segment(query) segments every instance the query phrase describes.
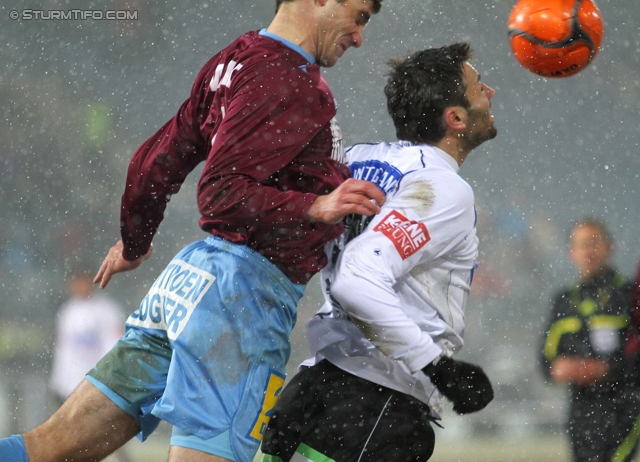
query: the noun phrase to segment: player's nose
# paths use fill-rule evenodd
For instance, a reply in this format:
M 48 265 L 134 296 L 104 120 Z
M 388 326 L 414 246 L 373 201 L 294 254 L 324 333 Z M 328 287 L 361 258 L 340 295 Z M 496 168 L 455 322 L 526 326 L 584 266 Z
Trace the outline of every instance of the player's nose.
M 483 84 L 485 88 L 485 92 L 488 98 L 491 99 L 495 94 L 495 90 L 487 85 L 485 84 Z
M 357 30 L 357 31 L 353 33 L 351 37 L 352 41 L 352 46 L 356 48 L 359 48 L 363 43 L 363 31 L 361 30 Z

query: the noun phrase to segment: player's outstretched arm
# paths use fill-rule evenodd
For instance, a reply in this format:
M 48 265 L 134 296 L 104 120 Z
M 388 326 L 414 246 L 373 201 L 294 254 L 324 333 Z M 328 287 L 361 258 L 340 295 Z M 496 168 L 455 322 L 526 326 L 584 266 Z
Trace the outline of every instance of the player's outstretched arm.
M 109 251 L 108 254 L 103 261 L 100 268 L 93 281 L 94 284 L 100 283 L 99 287 L 102 289 L 107 285 L 113 275 L 120 272 L 130 271 L 138 267 L 141 263 L 152 255 L 153 251 L 153 246 L 150 247 L 148 252 L 144 256 L 132 261 L 124 260 L 122 253 L 124 246 L 123 241 L 119 240 Z
M 339 223 L 346 215 L 353 214 L 359 214 L 369 216 L 373 215 L 379 212 L 386 199 L 382 190 L 374 184 L 370 182 L 351 178 L 347 180 L 332 192 L 327 195 L 319 196 L 312 204 L 308 211 L 308 214 L 312 221 L 333 224 Z

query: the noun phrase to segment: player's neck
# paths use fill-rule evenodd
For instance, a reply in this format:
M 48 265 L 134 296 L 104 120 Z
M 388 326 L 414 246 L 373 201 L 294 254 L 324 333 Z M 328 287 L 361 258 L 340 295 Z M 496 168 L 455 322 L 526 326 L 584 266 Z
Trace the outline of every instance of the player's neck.
M 449 155 L 457 162 L 458 166 L 461 166 L 467 156 L 468 152 L 461 149 L 461 145 L 460 141 L 457 137 L 445 136 L 439 141 L 433 144 L 437 147 Z
M 267 31 L 276 35 L 300 47 L 313 56 L 315 56 L 315 49 L 311 38 L 312 30 L 315 26 L 315 18 L 313 12 L 312 4 L 303 1 L 281 3 L 280 9 L 267 29 Z

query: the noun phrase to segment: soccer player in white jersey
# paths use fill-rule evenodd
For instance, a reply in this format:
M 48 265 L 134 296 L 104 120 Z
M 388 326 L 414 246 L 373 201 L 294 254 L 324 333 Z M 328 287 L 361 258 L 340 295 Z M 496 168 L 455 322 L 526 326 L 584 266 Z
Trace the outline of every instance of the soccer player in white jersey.
M 380 213 L 372 219 L 350 216 L 343 237 L 326 247 L 330 262 L 321 275 L 327 302 L 306 327 L 314 357 L 307 361 L 281 394 L 262 442 L 263 462 L 298 460 L 325 461 L 422 461 L 430 458 L 436 441 L 430 422 L 440 419 L 442 394 L 452 402 L 454 411 L 463 414 L 483 409 L 493 398 L 492 384 L 479 366 L 451 359 L 462 347 L 465 324 L 464 309 L 477 259 L 476 215 L 472 188 L 457 172 L 470 151 L 497 134 L 490 108 L 494 90 L 480 81 L 480 75 L 469 63 L 471 49 L 465 42 L 417 52 L 403 60 L 394 60 L 385 92 L 399 141 L 392 143 L 354 145 L 347 153 L 353 177 L 375 182 L 388 196 Z

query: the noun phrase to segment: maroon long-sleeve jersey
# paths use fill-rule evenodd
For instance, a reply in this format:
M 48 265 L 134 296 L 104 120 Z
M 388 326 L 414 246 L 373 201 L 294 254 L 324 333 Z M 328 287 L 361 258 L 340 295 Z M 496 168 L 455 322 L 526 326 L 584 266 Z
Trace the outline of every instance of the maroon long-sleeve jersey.
M 254 31 L 242 36 L 207 62 L 197 76 L 189 98 L 182 104 L 176 115 L 135 152 L 129 167 L 121 211 L 121 233 L 124 244 L 124 258 L 131 261 L 145 254 L 160 223 L 171 195 L 177 192 L 188 174 L 201 162 L 205 162 L 197 193 L 201 229 L 235 243 L 244 244 L 262 254 L 284 272 L 295 283 L 306 283 L 326 262 L 322 246 L 341 233 L 343 226 L 309 222 L 306 212 L 314 199 L 333 190 L 349 176 L 349 169 L 343 162 L 342 140 L 334 119 L 336 108 L 332 95 L 316 64 L 310 64 L 302 54 L 279 41 Z

